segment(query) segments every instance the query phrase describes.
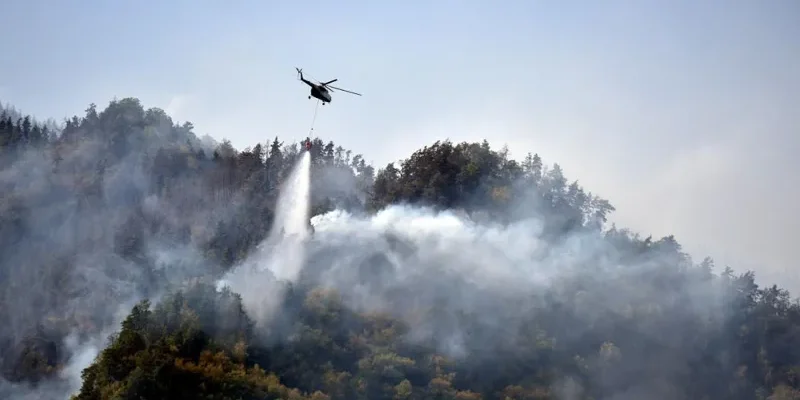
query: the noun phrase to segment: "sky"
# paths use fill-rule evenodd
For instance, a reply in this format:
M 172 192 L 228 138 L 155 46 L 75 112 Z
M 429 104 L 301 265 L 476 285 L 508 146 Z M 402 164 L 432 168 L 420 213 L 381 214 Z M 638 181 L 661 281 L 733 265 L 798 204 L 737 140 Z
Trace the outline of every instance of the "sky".
M 727 264 L 737 271 L 755 270 L 759 284 L 776 284 L 800 295 L 796 244 L 800 222 L 796 209 L 800 201 L 800 7 L 800 2 L 789 0 L 750 1 L 728 0 L 487 1 L 235 1 L 81 1 L 3 0 L 0 30 L 4 48 L 0 70 L 0 100 L 41 119 L 81 115 L 91 102 L 103 109 L 112 98 L 138 97 L 146 107 L 163 107 L 175 120 L 193 122 L 197 134 L 229 139 L 239 149 L 280 138 L 288 143 L 308 136 L 317 101 L 308 99 L 308 88 L 296 79 L 295 67 L 303 68 L 307 78 L 325 81 L 338 77 L 337 86 L 364 94 L 335 93 L 331 104 L 319 107 L 312 134 L 354 151 L 379 168 L 437 140 L 478 141 L 486 138 L 495 149 L 507 145 L 513 158 L 522 159 L 527 152 L 539 153 L 547 164 L 559 163 L 568 178 L 610 201 L 617 209 L 611 221 L 655 239 L 672 233 L 696 261 L 711 255 L 720 271 Z

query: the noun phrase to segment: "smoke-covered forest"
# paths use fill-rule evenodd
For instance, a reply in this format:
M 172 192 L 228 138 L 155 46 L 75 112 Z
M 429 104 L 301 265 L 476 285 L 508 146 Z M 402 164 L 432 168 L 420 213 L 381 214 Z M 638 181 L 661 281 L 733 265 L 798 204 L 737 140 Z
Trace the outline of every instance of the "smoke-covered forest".
M 2 111 L 0 131 L 0 398 L 23 399 L 512 399 L 800 399 L 800 305 L 778 286 L 758 287 L 752 273 L 714 265 L 712 259 L 691 260 L 674 237 L 646 238 L 606 223 L 615 207 L 565 176 L 558 164 L 545 164 L 537 153 L 516 161 L 488 143 L 433 142 L 402 161 L 375 170 L 362 156 L 316 137 L 310 152 L 310 215 L 314 233 L 301 241 L 272 228 L 280 213 L 279 200 L 304 150 L 298 138 L 276 138 L 238 151 L 229 142 L 197 137 L 190 123 L 177 124 L 160 108 L 146 108 L 135 98 L 126 98 L 67 120 L 59 130 L 11 110 Z

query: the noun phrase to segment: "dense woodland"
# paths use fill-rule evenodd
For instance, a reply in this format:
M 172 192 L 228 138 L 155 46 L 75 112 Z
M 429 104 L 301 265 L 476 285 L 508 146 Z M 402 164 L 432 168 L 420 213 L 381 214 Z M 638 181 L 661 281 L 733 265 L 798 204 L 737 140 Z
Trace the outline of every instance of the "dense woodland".
M 82 383 L 73 399 L 672 399 L 800 399 L 800 305 L 778 286 L 758 287 L 752 273 L 717 268 L 710 258 L 696 264 L 672 237 L 644 238 L 606 223 L 615 207 L 566 178 L 558 165 L 546 166 L 537 153 L 517 161 L 486 143 L 456 143 L 438 141 L 376 171 L 359 155 L 316 137 L 312 149 L 312 215 L 340 208 L 367 217 L 395 203 L 453 210 L 477 222 L 508 225 L 531 218 L 542 222 L 539 238 L 555 254 L 579 240 L 604 248 L 602 257 L 574 258 L 570 273 L 531 294 L 525 305 L 473 293 L 490 315 L 451 309 L 445 299 L 434 301 L 418 320 L 399 313 L 368 311 L 349 306 L 345 294 L 310 278 L 287 287 L 281 303 L 282 329 L 257 330 L 238 293 L 216 290 L 213 282 L 249 254 L 266 237 L 273 219 L 279 189 L 301 153 L 300 138 L 276 139 L 241 150 L 194 135 L 191 123 L 177 124 L 159 108 L 145 109 L 134 97 L 112 101 L 103 111 L 91 104 L 84 116 L 67 119 L 59 130 L 6 110 L 0 117 L 0 363 L 1 385 L 47 397 L 46 384 L 60 380 L 77 351 L 68 338 L 84 340 L 113 332 L 97 358 L 82 373 Z M 410 340 L 409 332 L 429 321 L 455 324 L 466 334 L 464 355 L 449 354 L 432 340 Z M 352 267 L 380 281 L 379 260 Z M 120 306 L 127 316 L 121 325 L 113 323 Z M 317 256 L 316 265 L 331 261 Z M 538 262 L 530 260 L 531 274 Z

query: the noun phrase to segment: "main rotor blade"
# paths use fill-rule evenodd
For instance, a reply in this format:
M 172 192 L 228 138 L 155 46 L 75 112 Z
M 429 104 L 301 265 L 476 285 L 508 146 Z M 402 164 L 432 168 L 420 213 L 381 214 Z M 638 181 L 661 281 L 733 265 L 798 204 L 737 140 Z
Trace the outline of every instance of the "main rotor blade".
M 336 79 L 334 79 L 330 81 L 324 83 L 324 85 L 329 85 L 329 84 L 334 82 L 338 80 L 338 78 Z
M 361 94 L 344 89 L 333 86 L 329 86 L 329 87 L 337 90 L 342 91 L 353 94 L 360 96 L 362 96 Z

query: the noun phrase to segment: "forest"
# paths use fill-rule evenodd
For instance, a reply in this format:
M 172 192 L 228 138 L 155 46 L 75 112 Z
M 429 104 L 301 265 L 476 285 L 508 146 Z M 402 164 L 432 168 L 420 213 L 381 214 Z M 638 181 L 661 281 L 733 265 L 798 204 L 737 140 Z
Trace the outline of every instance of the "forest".
M 800 399 L 800 303 L 778 285 L 759 287 L 753 272 L 717 267 L 712 259 L 693 260 L 674 237 L 648 238 L 607 222 L 614 205 L 565 176 L 558 163 L 548 164 L 534 151 L 519 161 L 484 142 L 433 141 L 401 161 L 375 169 L 362 156 L 322 138 L 311 138 L 310 215 L 315 231 L 296 260 L 284 259 L 268 244 L 281 190 L 304 151 L 300 138 L 273 137 L 244 149 L 195 134 L 191 122 L 177 123 L 160 108 L 145 108 L 137 98 L 123 98 L 100 109 L 94 104 L 57 127 L 3 106 L 0 115 L 0 399 L 496 399 L 501 400 L 576 399 Z M 247 265 L 271 265 L 273 270 L 293 261 L 299 267 L 296 279 L 281 281 L 264 269 L 242 273 Z M 220 279 L 238 274 L 247 285 L 219 286 Z

